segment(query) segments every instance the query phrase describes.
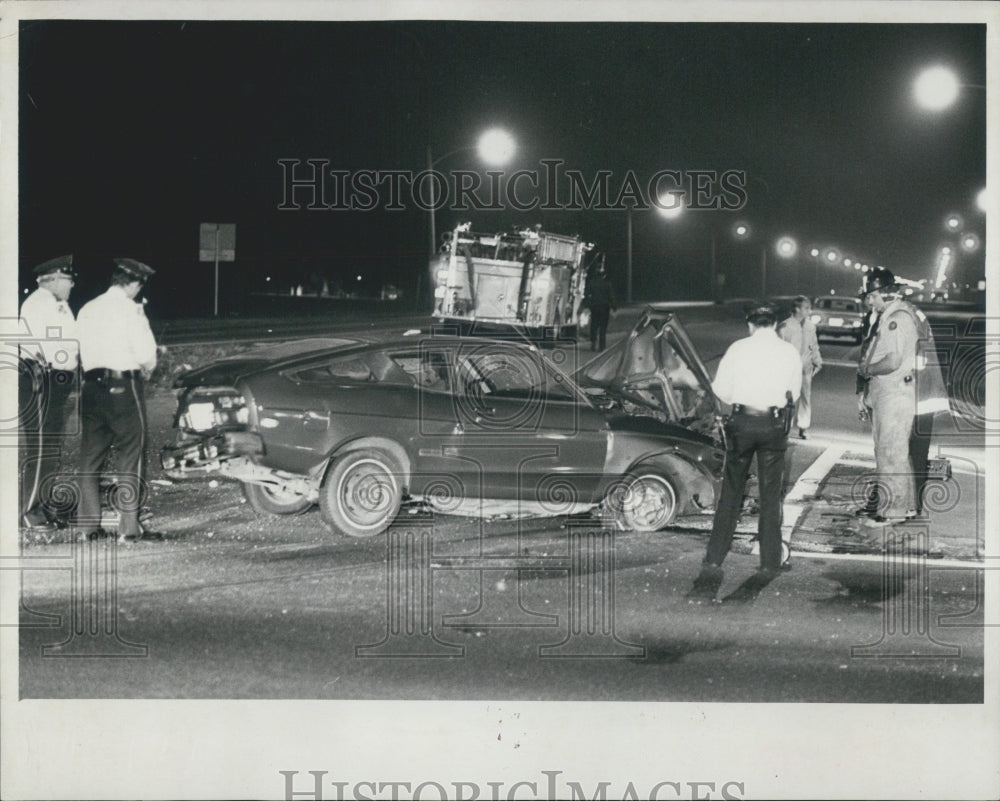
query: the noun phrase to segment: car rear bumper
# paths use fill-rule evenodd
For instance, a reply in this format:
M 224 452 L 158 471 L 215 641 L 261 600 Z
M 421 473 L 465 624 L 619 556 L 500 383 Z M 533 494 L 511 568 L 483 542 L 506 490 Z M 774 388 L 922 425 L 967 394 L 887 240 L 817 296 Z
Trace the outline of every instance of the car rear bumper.
M 160 454 L 161 467 L 170 477 L 182 477 L 213 472 L 219 469 L 222 463 L 236 457 L 257 456 L 264 453 L 263 442 L 258 434 L 242 431 L 229 431 L 163 448 Z

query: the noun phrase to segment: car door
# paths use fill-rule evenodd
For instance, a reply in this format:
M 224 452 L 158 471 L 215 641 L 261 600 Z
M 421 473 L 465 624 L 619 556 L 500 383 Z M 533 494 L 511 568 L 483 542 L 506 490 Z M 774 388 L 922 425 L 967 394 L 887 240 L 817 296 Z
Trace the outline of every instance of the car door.
M 455 454 L 480 467 L 484 497 L 555 503 L 591 501 L 603 471 L 609 435 L 602 416 L 592 408 L 570 379 L 558 371 L 537 350 L 504 343 L 466 343 L 455 347 L 454 393 L 457 426 L 449 443 Z

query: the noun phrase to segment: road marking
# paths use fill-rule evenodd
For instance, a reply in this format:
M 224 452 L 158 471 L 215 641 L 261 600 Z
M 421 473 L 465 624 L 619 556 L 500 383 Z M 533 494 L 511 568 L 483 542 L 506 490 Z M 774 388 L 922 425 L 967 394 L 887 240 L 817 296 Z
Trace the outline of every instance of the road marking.
M 816 488 L 821 480 L 830 472 L 834 465 L 840 462 L 845 450 L 841 445 L 829 445 L 821 454 L 800 476 L 785 498 L 785 508 L 799 506 L 806 498 L 806 487 L 809 486 L 808 494 L 814 497 Z
M 909 559 L 916 554 L 891 555 L 887 554 L 863 553 L 840 553 L 809 551 L 794 551 L 795 560 L 802 558 L 839 560 L 851 560 L 873 562 L 882 562 L 888 559 Z M 928 555 L 926 564 L 929 569 L 936 568 L 959 568 L 983 570 L 997 568 L 989 568 L 982 559 L 965 561 L 954 559 L 938 559 Z

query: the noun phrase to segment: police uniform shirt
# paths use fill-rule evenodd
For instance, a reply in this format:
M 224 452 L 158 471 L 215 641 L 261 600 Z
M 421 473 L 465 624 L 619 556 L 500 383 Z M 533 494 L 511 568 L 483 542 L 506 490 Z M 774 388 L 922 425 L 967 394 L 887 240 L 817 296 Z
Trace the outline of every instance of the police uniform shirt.
M 802 363 L 800 355 L 796 348 L 779 337 L 773 328 L 758 328 L 750 336 L 734 342 L 728 349 L 720 362 L 712 388 L 718 398 L 728 404 L 740 404 L 755 408 L 782 407 L 787 403 L 786 391 L 792 391 L 793 400 L 798 400 L 802 382 Z
M 40 286 L 25 299 L 20 311 L 20 331 L 28 338 L 20 344 L 21 355 L 57 370 L 75 370 L 78 362 L 77 324 L 66 301 L 60 301 L 45 286 Z
M 156 344 L 142 305 L 129 298 L 121 286 L 113 285 L 104 293 L 83 306 L 77 320 L 77 331 L 80 344 L 80 357 L 84 372 L 100 368 L 123 371 L 142 369 L 150 372 L 155 368 L 157 359 Z

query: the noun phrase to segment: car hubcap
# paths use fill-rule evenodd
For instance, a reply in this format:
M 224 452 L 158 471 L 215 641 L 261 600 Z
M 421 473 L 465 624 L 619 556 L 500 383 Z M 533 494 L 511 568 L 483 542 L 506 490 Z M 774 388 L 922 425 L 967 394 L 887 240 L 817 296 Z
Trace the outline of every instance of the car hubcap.
M 375 460 L 366 460 L 358 463 L 344 476 L 339 487 L 338 495 L 341 511 L 359 528 L 372 528 L 381 524 L 392 511 L 397 492 L 394 478 L 384 465 Z
M 676 502 L 674 491 L 668 482 L 657 476 L 643 476 L 631 483 L 625 492 L 622 502 L 623 517 L 629 529 L 644 531 L 654 531 L 666 525 L 673 513 Z

